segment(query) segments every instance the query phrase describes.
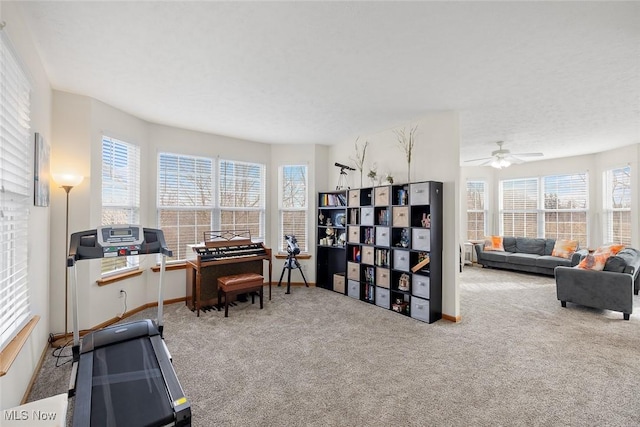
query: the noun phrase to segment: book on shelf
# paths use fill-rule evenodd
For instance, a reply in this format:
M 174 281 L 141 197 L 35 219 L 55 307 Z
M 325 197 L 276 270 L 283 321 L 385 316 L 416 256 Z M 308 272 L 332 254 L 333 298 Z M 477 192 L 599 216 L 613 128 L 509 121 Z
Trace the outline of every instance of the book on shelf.
M 323 207 L 333 207 L 346 206 L 346 197 L 342 194 L 337 194 L 325 193 L 321 195 L 320 206 Z

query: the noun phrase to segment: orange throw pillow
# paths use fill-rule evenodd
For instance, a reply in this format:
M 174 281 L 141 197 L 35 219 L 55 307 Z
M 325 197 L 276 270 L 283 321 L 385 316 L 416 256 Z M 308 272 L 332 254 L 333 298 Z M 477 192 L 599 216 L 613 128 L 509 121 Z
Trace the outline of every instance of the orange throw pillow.
M 503 241 L 503 237 L 499 236 L 488 236 L 490 237 L 486 237 L 484 248 L 485 251 L 504 251 Z
M 621 250 L 626 246 L 619 244 L 611 244 L 613 245 L 604 246 L 599 248 L 592 254 L 587 255 L 578 265 L 578 268 L 585 269 L 589 269 L 598 271 L 602 271 L 608 258 L 617 254 Z
M 577 249 L 578 245 L 578 240 L 556 240 L 554 247 L 551 254 L 552 256 L 559 257 L 567 259 L 571 258 Z

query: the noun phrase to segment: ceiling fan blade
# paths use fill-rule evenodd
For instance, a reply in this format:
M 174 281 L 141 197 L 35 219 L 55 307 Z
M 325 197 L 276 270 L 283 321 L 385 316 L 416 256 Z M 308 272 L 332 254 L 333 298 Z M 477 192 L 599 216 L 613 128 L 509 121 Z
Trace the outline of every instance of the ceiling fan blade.
M 527 157 L 536 157 L 543 156 L 543 153 L 513 153 L 512 156 Z
M 466 162 L 472 162 L 488 160 L 491 160 L 495 157 L 484 157 L 486 158 L 482 158 L 467 160 L 464 161 Z

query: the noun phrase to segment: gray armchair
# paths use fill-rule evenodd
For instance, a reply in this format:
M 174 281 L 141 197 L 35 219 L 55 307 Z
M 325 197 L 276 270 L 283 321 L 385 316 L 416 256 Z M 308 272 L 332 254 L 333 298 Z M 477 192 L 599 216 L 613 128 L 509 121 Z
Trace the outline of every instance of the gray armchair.
M 632 248 L 626 248 L 608 259 L 602 272 L 577 268 L 560 266 L 555 268 L 555 276 L 557 292 L 557 298 L 564 308 L 568 302 L 590 307 L 622 312 L 625 320 L 629 320 L 630 315 L 633 311 L 633 294 L 638 295 L 640 287 L 640 251 Z

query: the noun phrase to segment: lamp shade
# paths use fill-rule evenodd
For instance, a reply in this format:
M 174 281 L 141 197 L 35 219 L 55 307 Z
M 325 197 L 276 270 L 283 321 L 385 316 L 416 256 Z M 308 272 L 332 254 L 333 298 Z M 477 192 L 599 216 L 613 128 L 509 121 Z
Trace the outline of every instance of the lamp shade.
M 74 187 L 78 185 L 83 181 L 84 177 L 79 175 L 67 174 L 53 174 L 52 177 L 57 184 L 62 187 L 68 186 L 69 187 Z

